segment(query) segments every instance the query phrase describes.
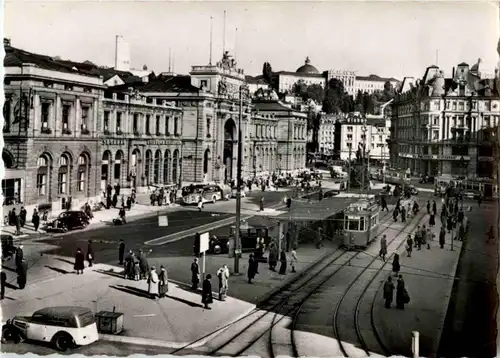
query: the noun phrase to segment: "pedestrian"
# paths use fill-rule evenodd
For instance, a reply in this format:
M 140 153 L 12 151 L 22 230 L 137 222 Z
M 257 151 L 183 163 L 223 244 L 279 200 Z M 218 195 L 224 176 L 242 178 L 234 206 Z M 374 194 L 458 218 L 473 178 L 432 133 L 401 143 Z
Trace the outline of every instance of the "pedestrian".
M 435 223 L 435 215 L 433 211 L 430 215 L 429 220 L 429 225 L 431 228 L 434 227 Z
M 478 200 L 478 207 L 481 207 L 482 199 L 482 195 L 479 195 Z
M 382 210 L 380 211 L 384 211 L 384 210 L 388 211 L 387 201 L 386 200 L 384 196 L 382 196 L 381 199 L 381 204 Z
M 284 275 L 286 274 L 287 264 L 287 260 L 286 253 L 284 249 L 282 249 L 280 255 L 280 265 L 279 274 Z
M 457 218 L 459 223 L 462 224 L 464 219 L 464 213 L 462 209 L 460 209 L 458 213 Z
M 275 271 L 278 259 L 278 250 L 275 242 L 271 242 L 270 246 L 269 247 L 269 266 L 270 270 Z
M 133 264 L 131 276 L 130 278 L 131 278 L 135 281 L 139 281 L 141 277 L 140 272 L 139 262 L 137 261 L 133 261 Z
M 427 248 L 427 249 L 431 249 L 430 245 L 430 241 L 433 240 L 434 236 L 430 228 L 428 228 L 425 233 L 425 240 Z
M 317 230 L 316 237 L 316 248 L 319 249 L 322 247 L 323 247 L 322 241 L 323 239 L 323 231 L 321 227 L 320 226 Z
M 393 273 L 394 271 L 395 276 L 397 276 L 400 270 L 400 266 L 399 255 L 398 253 L 395 253 L 393 258 L 392 269 Z
M 466 232 L 465 227 L 462 222 L 459 227 L 458 235 L 458 239 L 461 241 L 463 241 L 466 235 Z
M 382 237 L 380 243 L 380 245 L 379 258 L 380 256 L 385 263 L 387 252 L 387 239 L 385 233 Z
M 402 222 L 406 222 L 406 210 L 404 206 L 402 206 L 401 209 L 401 218 Z
M 20 221 L 20 226 L 23 228 L 26 222 L 27 212 L 25 208 L 24 209 L 24 205 L 23 207 L 21 207 L 19 215 Z
M 148 289 L 148 293 L 150 298 L 152 299 L 156 299 L 158 298 L 159 288 L 158 281 L 159 283 L 159 278 L 155 266 L 152 266 L 149 272 L 148 279 L 147 277 Z
M 201 211 L 203 208 L 203 199 L 201 195 L 198 200 L 198 211 L 202 212 Z
M 217 275 L 219 282 L 219 300 L 224 302 L 227 294 L 228 288 L 229 270 L 226 264 L 225 264 L 217 271 Z
M 202 303 L 204 304 L 204 308 L 207 309 L 211 309 L 211 307 L 209 307 L 209 304 L 213 303 L 212 288 L 211 281 L 211 274 L 207 274 L 206 277 L 203 282 L 202 289 Z
M 405 287 L 405 284 L 402 275 L 399 275 L 398 282 L 397 280 L 396 296 L 396 300 L 397 308 L 400 309 L 404 309 L 404 304 L 406 304 L 410 301 L 408 293 Z
M 146 256 L 142 250 L 139 250 L 139 252 L 137 256 L 137 260 L 139 261 L 139 266 L 141 274 L 141 279 L 146 279 L 147 276 L 150 270 L 148 261 L 146 257 Z
M 291 263 L 291 271 L 292 273 L 296 273 L 295 265 L 297 264 L 298 260 L 296 250 L 297 249 L 295 245 L 292 249 L 291 254 L 290 265 Z
M 118 201 L 118 196 L 115 192 L 115 194 L 113 194 L 112 199 L 112 205 L 115 209 Z
M 446 231 L 444 227 L 445 226 L 441 226 L 440 232 L 439 235 L 439 244 L 441 249 L 443 249 L 444 248 L 445 240 Z
M 256 261 L 253 254 L 250 254 L 249 256 L 248 269 L 247 273 L 248 279 L 248 283 L 251 284 L 252 284 L 252 279 L 254 279 L 256 274 L 257 274 L 256 265 Z
M 433 200 L 432 205 L 432 212 L 434 215 L 435 216 L 437 212 L 437 205 L 435 200 Z
M 20 217 L 16 215 L 14 219 L 15 224 L 16 228 L 16 235 L 21 235 L 21 228 L 20 221 Z
M 119 211 L 119 217 L 121 220 L 122 224 L 126 224 L 127 223 L 126 218 L 126 213 L 125 208 L 126 207 L 122 206 Z
M 259 207 L 260 211 L 264 211 L 264 197 L 261 197 L 259 203 Z M 263 189 L 262 191 L 264 191 Z
M 131 198 L 129 197 L 127 197 L 126 204 L 127 210 L 129 211 L 131 210 L 132 202 Z
M 427 205 L 426 206 L 428 215 L 429 214 L 431 213 L 430 208 L 431 210 L 431 205 L 430 201 L 427 201 Z
M 413 246 L 413 241 L 411 235 L 412 234 L 408 234 L 407 239 L 406 252 L 407 250 L 407 257 L 411 257 Z
M 194 260 L 192 264 L 191 265 L 191 274 L 192 290 L 197 290 L 200 280 L 200 273 L 199 269 L 198 258 L 194 258 Z
M 385 301 L 385 308 L 390 308 L 393 300 L 394 292 L 394 285 L 392 281 L 392 277 L 390 276 L 389 276 L 384 284 L 383 291 L 383 297 Z
M 158 275 L 158 293 L 160 298 L 164 298 L 167 295 L 168 291 L 168 274 L 166 269 L 162 264 L 160 267 L 160 271 Z
M 396 207 L 393 212 L 393 216 L 394 222 L 397 222 L 398 221 L 398 217 L 399 213 L 398 207 Z
M 1 268 L 0 275 L 0 299 L 3 300 L 5 295 L 5 285 L 6 287 L 7 276 L 4 270 L 2 269 Z
M 120 243 L 118 248 L 119 260 L 119 265 L 123 265 L 124 256 L 125 250 L 125 245 L 123 239 L 120 239 Z
M 136 261 L 135 259 L 135 255 L 132 250 L 129 250 L 129 253 L 125 259 L 124 268 L 124 278 L 127 279 L 133 279 L 134 277 L 134 265 Z
M 92 242 L 92 240 L 88 240 L 87 256 L 87 260 L 89 264 L 89 267 L 91 267 L 93 266 L 94 256 L 94 252 Z
M 78 276 L 80 273 L 83 274 L 85 257 L 83 253 L 80 248 L 77 248 L 75 255 L 74 271 L 75 269 Z
M 17 272 L 17 281 L 19 289 L 21 289 L 21 290 L 25 288 L 27 281 L 27 274 L 28 266 L 26 261 L 24 259 L 21 263 L 19 268 Z
M 21 265 L 24 260 L 24 252 L 23 250 L 24 246 L 20 244 L 15 253 L 15 258 L 16 272 L 20 267 Z
M 414 234 L 414 242 L 415 246 L 413 246 L 419 250 L 421 249 L 421 242 L 420 238 L 421 230 L 420 226 L 417 226 L 417 228 Z
M 34 230 L 37 231 L 39 227 L 40 222 L 40 218 L 36 208 L 35 207 L 32 217 L 32 222 L 34 226 Z

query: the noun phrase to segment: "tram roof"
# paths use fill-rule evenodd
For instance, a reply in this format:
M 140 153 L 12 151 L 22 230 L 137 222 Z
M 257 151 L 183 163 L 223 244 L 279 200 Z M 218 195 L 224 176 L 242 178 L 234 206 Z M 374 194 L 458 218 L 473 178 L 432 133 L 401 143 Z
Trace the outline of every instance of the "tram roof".
M 344 210 L 352 203 L 359 201 L 359 198 L 345 197 L 338 198 L 336 197 L 332 197 L 328 198 L 324 198 L 322 201 L 312 200 L 309 202 L 305 200 L 293 200 L 290 210 L 283 213 L 275 217 L 276 220 L 283 220 L 308 221 L 323 220 L 338 213 L 339 212 Z

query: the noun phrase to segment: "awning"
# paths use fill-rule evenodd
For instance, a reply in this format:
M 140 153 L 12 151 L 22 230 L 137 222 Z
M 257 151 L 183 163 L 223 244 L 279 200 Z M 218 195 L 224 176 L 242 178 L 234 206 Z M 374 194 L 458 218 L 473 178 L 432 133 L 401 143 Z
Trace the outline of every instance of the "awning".
M 4 173 L 3 180 L 14 179 L 25 179 L 26 172 L 25 170 L 13 169 L 5 169 Z

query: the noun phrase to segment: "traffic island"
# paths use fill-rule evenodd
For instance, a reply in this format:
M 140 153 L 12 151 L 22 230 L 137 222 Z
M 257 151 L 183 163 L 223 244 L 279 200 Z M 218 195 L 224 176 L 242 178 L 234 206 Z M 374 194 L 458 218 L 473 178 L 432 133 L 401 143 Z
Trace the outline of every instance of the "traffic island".
M 201 295 L 185 287 L 170 282 L 167 297 L 160 299 L 151 299 L 148 293 L 148 286 L 146 280 L 137 281 L 125 280 L 121 272 L 109 265 L 97 264 L 90 270 L 86 269 L 84 275 L 67 274 L 45 282 L 28 287 L 24 290 L 12 291 L 8 300 L 2 301 L 2 312 L 3 320 L 19 315 L 30 315 L 36 310 L 51 306 L 81 306 L 89 308 L 95 313 L 102 311 L 115 311 L 123 314 L 123 331 L 119 334 L 100 334 L 101 339 L 122 343 L 177 348 L 192 344 L 191 347 L 201 346 L 210 338 L 230 323 L 253 310 L 255 305 L 229 297 L 223 302 L 215 300 L 210 310 L 204 309 L 201 303 Z

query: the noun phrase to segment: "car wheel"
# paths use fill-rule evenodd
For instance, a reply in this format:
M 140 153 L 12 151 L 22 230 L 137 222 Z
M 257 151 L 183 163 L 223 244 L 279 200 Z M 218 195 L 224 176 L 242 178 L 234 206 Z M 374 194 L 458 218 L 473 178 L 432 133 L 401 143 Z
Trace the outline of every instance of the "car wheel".
M 56 349 L 63 352 L 73 347 L 74 345 L 74 341 L 70 334 L 63 332 L 56 334 L 53 339 L 53 343 Z
M 24 340 L 20 332 L 16 329 L 12 327 L 8 327 L 2 330 L 2 343 L 13 343 L 17 344 L 22 342 Z
M 214 195 L 212 198 L 212 203 L 216 204 L 214 203 L 216 203 L 216 198 Z

